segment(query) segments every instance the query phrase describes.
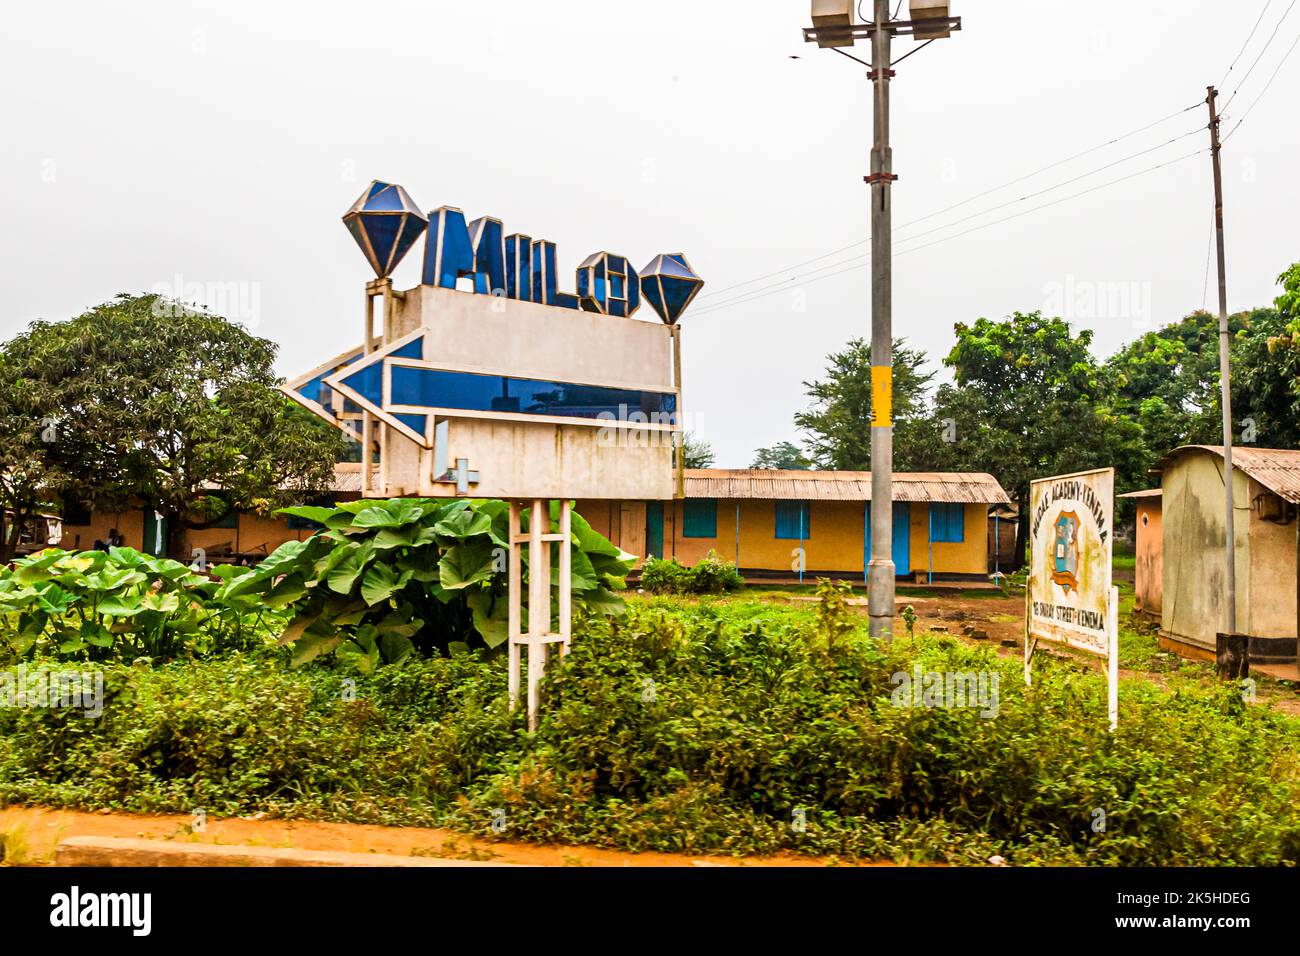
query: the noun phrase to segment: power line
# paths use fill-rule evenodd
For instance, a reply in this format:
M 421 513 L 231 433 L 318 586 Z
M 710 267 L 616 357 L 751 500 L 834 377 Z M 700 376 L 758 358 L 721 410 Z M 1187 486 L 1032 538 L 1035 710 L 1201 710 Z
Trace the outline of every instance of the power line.
M 915 239 L 947 228 L 1045 194 L 1087 178 L 1128 161 L 1158 150 L 1193 135 L 1197 135 L 1203 132 L 1204 127 L 1199 127 L 1159 144 L 1127 156 L 1049 187 L 1039 190 L 950 222 L 942 224 L 906 238 Z
M 1226 112 L 1242 88 L 1246 84 L 1278 33 L 1281 27 L 1298 1 L 1293 0 L 1277 23 L 1265 44 L 1253 62 L 1243 79 L 1239 82 L 1231 95 L 1220 111 L 1220 114 Z
M 1143 126 L 1061 159 L 951 205 L 897 226 L 896 229 L 903 229 L 962 207 L 979 199 L 1030 179 L 1109 146 L 1123 141 L 1162 124 L 1203 105 L 1199 102 L 1171 113 Z M 701 293 L 697 301 L 701 306 L 707 300 L 750 284 L 771 278 L 840 253 L 870 243 L 869 239 L 857 241 L 803 261 L 789 265 L 720 289 Z
M 1224 142 L 1232 136 L 1250 114 L 1254 108 L 1268 91 L 1276 77 L 1300 42 L 1300 34 L 1296 39 L 1281 60 L 1259 94 L 1224 138 Z
M 1201 310 L 1205 312 L 1208 299 L 1208 282 L 1210 273 L 1211 255 L 1216 226 L 1214 217 L 1211 217 L 1211 227 L 1207 243 L 1207 247 L 1203 285 L 1203 298 Z
M 1206 151 L 1206 149 L 1199 149 L 1178 157 L 1078 192 L 1003 218 L 979 225 L 950 236 L 942 237 L 935 241 L 907 249 L 901 255 L 921 250 L 971 233 L 991 226 L 1007 222 L 1025 215 L 1051 207 L 1062 203 L 1126 181 L 1188 159 Z
M 1206 151 L 1199 149 L 1178 157 L 1143 169 L 1035 207 L 986 223 L 980 224 L 958 233 L 900 251 L 896 255 L 900 256 L 915 252 L 1000 224 L 1025 216 L 1127 181 L 1137 177 L 1183 161 Z M 696 317 L 712 312 L 747 303 L 775 294 L 782 289 L 776 288 L 769 291 L 754 290 L 729 301 L 708 306 L 693 313 Z M 867 263 L 862 263 L 812 278 L 797 276 L 776 285 L 783 287 L 789 282 L 802 281 L 810 284 L 863 268 Z M 821 269 L 831 268 L 839 263 L 826 266 Z
M 1057 161 L 947 207 L 902 224 L 898 228 L 904 228 L 964 206 L 978 199 L 1022 182 L 1104 148 L 1130 138 L 1202 106 L 1204 102 L 1198 102 L 1172 113 L 1144 126 Z
M 1256 33 L 1267 11 L 1271 5 L 1272 0 L 1266 0 L 1266 1 L 1250 33 L 1218 85 L 1221 89 L 1243 54 Z
M 1199 127 L 1162 143 L 1134 153 L 1050 186 L 901 239 L 900 242 L 909 242 L 1034 198 L 1067 186 L 1139 157 L 1163 148 L 1189 136 L 1199 134 L 1203 129 Z M 769 290 L 782 288 L 799 279 L 804 279 L 818 272 L 865 258 L 865 253 L 837 262 L 829 263 L 801 276 L 788 277 L 766 286 L 741 292 L 730 298 L 701 303 L 694 314 L 701 314 L 705 309 L 749 301 L 748 296 Z M 863 240 L 837 249 L 830 252 L 719 291 L 716 295 L 768 278 L 774 277 L 865 244 L 868 240 Z M 910 224 L 905 224 L 894 229 L 895 234 Z

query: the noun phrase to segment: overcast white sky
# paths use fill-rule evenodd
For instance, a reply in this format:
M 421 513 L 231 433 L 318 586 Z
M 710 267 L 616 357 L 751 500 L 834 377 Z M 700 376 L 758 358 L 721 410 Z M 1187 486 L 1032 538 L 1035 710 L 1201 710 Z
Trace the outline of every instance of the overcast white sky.
M 65 319 L 117 293 L 239 283 L 240 297 L 226 309 L 281 345 L 280 370 L 289 376 L 355 344 L 367 266 L 338 219 L 371 178 L 402 183 L 425 211 L 445 203 L 503 219 L 507 229 L 558 242 L 562 277 L 592 250 L 623 252 L 638 266 L 660 252 L 684 250 L 708 285 L 683 321 L 687 409 L 724 466 L 747 466 L 755 447 L 797 437 L 790 415 L 805 404 L 802 382 L 820 375 L 826 353 L 870 329 L 866 264 L 820 281 L 783 281 L 864 252 L 861 246 L 730 292 L 721 290 L 867 238 L 870 87 L 857 63 L 802 42 L 807 0 L 612 2 L 608 1 L 170 2 L 9 3 L 0 68 L 0 175 L 7 189 L 0 243 L 0 336 L 8 337 L 36 318 Z M 1265 0 L 953 0 L 965 28 L 900 65 L 893 90 L 897 224 L 926 215 L 1200 102 L 1240 50 Z M 1045 308 L 1095 329 L 1098 354 L 1203 305 L 1212 205 L 1207 153 L 1070 201 L 897 258 L 894 329 L 938 360 L 951 346 L 953 322 Z M 1224 150 L 1230 308 L 1271 303 L 1277 274 L 1300 256 L 1297 99 L 1300 53 L 1294 54 Z M 912 240 L 908 237 L 1055 185 L 1205 125 L 1203 106 L 1138 135 L 899 232 L 899 252 L 1124 176 L 1207 145 L 1204 130 L 1073 184 Z M 1292 11 L 1228 112 L 1227 131 L 1246 112 L 1300 32 L 1300 10 Z M 1224 89 L 1240 83 L 1291 0 L 1275 0 Z M 394 275 L 399 288 L 417 284 L 422 241 Z M 775 293 L 707 311 L 748 291 Z

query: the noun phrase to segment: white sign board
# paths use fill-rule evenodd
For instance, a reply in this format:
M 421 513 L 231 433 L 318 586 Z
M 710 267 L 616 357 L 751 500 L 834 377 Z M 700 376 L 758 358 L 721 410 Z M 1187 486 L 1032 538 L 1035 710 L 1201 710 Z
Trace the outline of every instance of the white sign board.
M 1111 724 L 1114 728 L 1117 718 L 1117 681 L 1118 661 L 1117 590 L 1112 586 L 1114 469 L 1109 468 L 1031 481 L 1030 516 L 1031 563 L 1027 589 L 1026 681 L 1035 639 L 1050 640 L 1107 658 Z

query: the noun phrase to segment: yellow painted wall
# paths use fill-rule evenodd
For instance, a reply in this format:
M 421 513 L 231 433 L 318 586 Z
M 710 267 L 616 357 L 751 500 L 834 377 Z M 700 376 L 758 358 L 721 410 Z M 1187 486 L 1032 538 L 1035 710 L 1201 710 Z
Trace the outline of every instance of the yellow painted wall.
M 1159 497 L 1137 499 L 1136 514 L 1135 555 L 1135 609 L 1153 615 L 1160 613 L 1163 587 L 1163 550 L 1162 503 Z
M 1293 637 L 1297 635 L 1297 590 L 1296 585 L 1298 540 L 1297 523 L 1282 524 L 1262 519 L 1254 507 L 1249 511 L 1250 561 L 1249 576 L 1249 635 L 1261 637 Z M 1250 485 L 1251 502 L 1269 491 L 1252 478 Z
M 96 539 L 107 543 L 110 529 L 116 529 L 118 534 L 122 536 L 127 547 L 143 550 L 144 521 L 142 511 L 137 508 L 118 513 L 104 512 L 92 512 L 89 525 L 63 525 L 63 536 L 58 547 L 70 551 L 83 551 L 92 549 Z
M 987 574 L 988 542 L 988 506 L 981 504 L 965 504 L 963 518 L 964 530 L 962 542 L 937 542 L 933 544 L 933 559 L 930 555 L 929 534 L 929 503 L 912 503 L 910 507 L 911 515 L 910 559 L 912 573 L 933 571 L 934 574 Z
M 285 541 L 306 538 L 310 533 L 305 530 L 290 530 L 285 518 L 240 514 L 238 528 L 212 528 L 188 531 L 189 548 L 201 548 L 216 554 L 227 544 L 235 551 L 269 553 Z M 125 546 L 139 550 L 148 550 L 144 547 L 145 513 L 138 508 L 119 513 L 94 512 L 88 525 L 64 525 L 64 532 L 59 547 L 69 551 L 90 550 L 97 539 L 107 543 L 109 530 L 114 528 L 123 536 Z M 149 522 L 149 532 L 153 532 L 153 518 Z
M 717 500 L 717 535 L 712 538 L 687 538 L 682 535 L 684 502 L 675 501 L 665 515 L 665 550 L 684 564 L 694 564 L 712 549 L 739 567 L 783 572 L 794 569 L 799 541 L 775 538 L 775 503 L 770 500 Z M 804 541 L 806 572 L 835 571 L 860 573 L 864 570 L 865 510 L 864 502 L 812 501 L 810 511 L 808 536 Z M 967 504 L 964 510 L 964 541 L 957 543 L 935 543 L 932 568 L 936 574 L 985 574 L 987 551 L 987 505 Z M 911 572 L 929 570 L 929 520 L 928 503 L 912 503 L 909 523 Z M 739 547 L 736 537 L 739 504 Z
M 189 531 L 187 536 L 190 549 L 201 548 L 218 556 L 223 552 L 268 554 L 285 541 L 305 539 L 312 533 L 306 529 L 289 529 L 286 518 L 242 513 L 239 517 L 238 528 L 209 528 Z

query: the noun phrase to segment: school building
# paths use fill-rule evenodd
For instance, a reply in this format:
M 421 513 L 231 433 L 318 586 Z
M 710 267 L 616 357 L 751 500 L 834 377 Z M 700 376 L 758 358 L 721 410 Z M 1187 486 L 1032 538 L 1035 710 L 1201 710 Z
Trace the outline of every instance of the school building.
M 684 499 L 669 501 L 578 500 L 577 509 L 600 533 L 633 554 L 673 558 L 691 565 L 713 551 L 735 564 L 748 579 L 786 579 L 799 576 L 801 564 L 805 575 L 863 580 L 870 553 L 871 476 L 869 472 L 730 469 L 686 469 Z M 898 577 L 922 582 L 985 580 L 990 571 L 989 507 L 1010 505 L 1008 496 L 992 475 L 969 473 L 898 473 L 893 478 L 893 557 Z
M 318 526 L 301 519 L 270 514 L 264 515 L 232 511 L 209 527 L 187 532 L 189 547 L 202 549 L 210 562 L 223 563 L 256 562 L 286 541 L 307 538 Z M 166 548 L 167 532 L 166 522 L 146 506 L 135 505 L 116 512 L 87 509 L 66 504 L 58 547 L 72 551 L 90 550 L 98 542 L 105 544 L 117 543 L 154 555 L 164 554 Z M 340 463 L 335 466 L 332 490 L 321 503 L 355 500 L 360 497 L 360 463 Z
M 671 557 L 691 565 L 714 550 L 752 579 L 786 579 L 799 577 L 801 554 L 803 574 L 862 580 L 870 552 L 871 477 L 869 472 L 688 469 L 685 473 L 685 499 L 668 501 L 579 499 L 575 508 L 595 529 L 628 552 L 641 556 Z M 894 516 L 893 557 L 899 578 L 923 582 L 983 581 L 1000 560 L 992 544 L 991 506 L 1004 510 L 1011 502 L 992 475 L 958 473 L 903 473 L 894 475 L 892 508 Z M 210 562 L 255 562 L 286 541 L 308 537 L 316 526 L 300 519 L 232 512 L 209 528 L 188 531 L 189 548 L 201 548 Z M 117 513 L 67 508 L 60 547 L 81 551 L 112 540 L 152 554 L 163 553 L 167 531 L 165 523 L 146 507 L 131 507 Z M 360 465 L 354 462 L 336 465 L 334 486 L 326 502 L 360 498 Z M 1014 526 L 1003 523 L 999 535 L 1014 541 Z

